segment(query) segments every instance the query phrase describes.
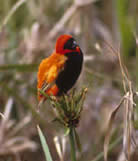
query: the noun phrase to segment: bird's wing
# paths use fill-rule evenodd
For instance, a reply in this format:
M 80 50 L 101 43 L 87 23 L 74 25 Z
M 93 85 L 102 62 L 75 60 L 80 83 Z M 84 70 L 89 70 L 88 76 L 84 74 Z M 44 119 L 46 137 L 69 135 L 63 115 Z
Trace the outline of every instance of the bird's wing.
M 65 62 L 66 62 L 67 58 L 63 55 L 57 54 L 56 53 L 52 54 L 49 58 L 44 59 L 40 64 L 38 74 L 38 90 L 41 91 L 39 90 L 47 91 L 54 85 L 59 73 L 63 70 Z M 38 96 L 40 95 L 40 91 L 39 93 L 38 91 Z

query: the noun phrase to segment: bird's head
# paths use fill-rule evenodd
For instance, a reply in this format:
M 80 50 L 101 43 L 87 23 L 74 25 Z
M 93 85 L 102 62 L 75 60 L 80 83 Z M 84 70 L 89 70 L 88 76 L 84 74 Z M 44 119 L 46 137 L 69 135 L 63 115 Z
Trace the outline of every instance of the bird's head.
M 70 35 L 62 35 L 57 39 L 56 44 L 56 53 L 63 54 L 63 55 L 67 53 L 74 52 L 80 52 L 80 49 L 74 38 Z

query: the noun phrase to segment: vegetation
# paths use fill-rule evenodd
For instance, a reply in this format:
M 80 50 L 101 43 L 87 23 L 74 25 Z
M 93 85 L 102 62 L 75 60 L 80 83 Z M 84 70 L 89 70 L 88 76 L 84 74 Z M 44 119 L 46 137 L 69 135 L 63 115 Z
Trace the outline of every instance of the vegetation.
M 80 161 L 101 161 L 105 160 L 114 161 L 125 161 L 126 159 L 136 161 L 138 156 L 137 147 L 138 138 L 137 134 L 138 124 L 138 110 L 137 106 L 138 90 L 137 80 L 138 78 L 137 55 L 138 51 L 137 47 L 138 25 L 138 4 L 137 0 L 130 1 L 128 0 L 90 0 L 32 0 L 0 0 L 0 88 L 0 161 L 46 161 L 54 160 L 65 161 L 75 160 Z M 82 50 L 85 55 L 85 59 L 82 73 L 75 87 L 75 93 L 72 93 L 74 89 L 64 96 L 58 101 L 50 97 L 43 105 L 38 113 L 37 108 L 38 103 L 37 96 L 37 68 L 41 60 L 51 54 L 54 48 L 56 38 L 60 35 L 65 33 L 72 34 L 80 45 Z M 72 106 L 79 122 L 72 128 L 69 123 L 66 113 L 71 112 L 69 116 L 72 120 Z M 86 95 L 82 87 L 88 87 Z M 75 102 L 72 105 L 71 100 Z

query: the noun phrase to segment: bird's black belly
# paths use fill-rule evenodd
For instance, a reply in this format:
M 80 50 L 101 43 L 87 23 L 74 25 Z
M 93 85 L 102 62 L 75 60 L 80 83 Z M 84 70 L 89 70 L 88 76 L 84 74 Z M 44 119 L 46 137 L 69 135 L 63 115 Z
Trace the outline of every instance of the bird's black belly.
M 82 52 L 79 53 L 75 52 L 71 52 L 73 53 L 67 53 L 66 55 L 68 58 L 64 67 L 64 70 L 60 72 L 56 81 L 56 85 L 58 86 L 59 90 L 58 96 L 59 95 L 60 95 L 67 92 L 68 90 L 72 88 L 73 84 L 74 85 L 78 78 L 80 74 L 82 68 L 83 58 Z

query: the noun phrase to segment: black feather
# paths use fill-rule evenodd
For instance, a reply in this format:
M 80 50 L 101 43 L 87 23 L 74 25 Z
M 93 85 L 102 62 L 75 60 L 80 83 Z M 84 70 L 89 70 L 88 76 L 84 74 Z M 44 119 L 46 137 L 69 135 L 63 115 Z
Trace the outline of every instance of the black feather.
M 74 85 L 78 78 L 82 69 L 83 59 L 83 55 L 80 49 L 80 52 L 74 52 L 66 53 L 66 55 L 68 58 L 68 59 L 65 64 L 64 69 L 62 72 L 60 72 L 56 81 L 56 83 L 59 89 L 59 91 L 58 95 L 60 95 L 67 92 L 68 90 L 72 88 L 73 84 Z

